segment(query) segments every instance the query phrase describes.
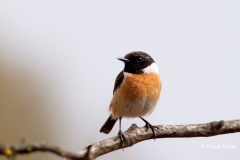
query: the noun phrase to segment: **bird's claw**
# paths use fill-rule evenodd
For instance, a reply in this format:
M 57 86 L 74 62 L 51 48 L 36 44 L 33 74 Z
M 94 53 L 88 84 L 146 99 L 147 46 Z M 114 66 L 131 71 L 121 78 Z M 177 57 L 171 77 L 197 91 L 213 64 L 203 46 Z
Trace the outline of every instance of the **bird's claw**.
M 121 146 L 122 144 L 122 148 L 124 151 L 124 141 L 126 141 L 126 139 L 124 135 L 121 130 L 119 130 L 118 135 L 115 140 L 116 141 L 119 137 L 120 141 Z
M 145 126 L 148 130 L 150 128 L 152 130 L 153 134 L 154 141 L 156 138 L 156 134 L 154 129 L 160 129 L 156 126 L 154 126 L 150 124 L 150 123 L 146 121 L 146 125 Z

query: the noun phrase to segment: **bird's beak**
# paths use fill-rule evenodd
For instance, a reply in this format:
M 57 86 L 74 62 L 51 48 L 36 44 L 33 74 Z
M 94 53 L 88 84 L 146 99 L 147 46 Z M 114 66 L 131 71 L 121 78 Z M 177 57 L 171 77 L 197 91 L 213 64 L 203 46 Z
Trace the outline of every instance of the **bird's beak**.
M 120 58 L 116 58 L 119 60 L 125 62 L 127 62 L 131 61 L 123 57 L 118 57 Z

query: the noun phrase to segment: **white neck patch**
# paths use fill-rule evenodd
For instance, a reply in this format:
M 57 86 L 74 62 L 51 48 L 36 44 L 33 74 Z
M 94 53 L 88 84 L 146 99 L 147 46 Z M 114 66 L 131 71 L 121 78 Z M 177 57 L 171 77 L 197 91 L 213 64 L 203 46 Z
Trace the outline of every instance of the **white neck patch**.
M 159 73 L 158 67 L 156 63 L 152 63 L 151 65 L 143 69 L 142 68 L 143 73 L 153 73 L 151 72 Z

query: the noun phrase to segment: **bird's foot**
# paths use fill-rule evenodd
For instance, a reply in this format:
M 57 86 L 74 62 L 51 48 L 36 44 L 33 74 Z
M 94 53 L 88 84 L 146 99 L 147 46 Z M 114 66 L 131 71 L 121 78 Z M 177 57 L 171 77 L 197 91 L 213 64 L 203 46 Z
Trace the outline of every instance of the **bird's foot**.
M 155 128 L 156 129 L 160 129 L 156 126 L 154 126 L 150 124 L 150 123 L 146 121 L 146 125 L 145 126 L 148 130 L 150 128 L 152 130 L 154 141 L 156 138 Z
M 124 141 L 126 141 L 126 139 L 122 131 L 120 130 L 119 129 L 118 135 L 115 140 L 116 141 L 119 137 L 120 141 L 120 145 L 122 145 L 122 149 L 124 150 Z
M 147 122 L 144 118 L 140 117 L 138 118 L 140 118 L 147 124 L 145 126 L 148 130 L 150 128 L 152 130 L 153 134 L 154 141 L 156 137 L 156 136 L 154 128 L 155 129 L 160 129 L 156 126 L 151 125 L 148 121 Z

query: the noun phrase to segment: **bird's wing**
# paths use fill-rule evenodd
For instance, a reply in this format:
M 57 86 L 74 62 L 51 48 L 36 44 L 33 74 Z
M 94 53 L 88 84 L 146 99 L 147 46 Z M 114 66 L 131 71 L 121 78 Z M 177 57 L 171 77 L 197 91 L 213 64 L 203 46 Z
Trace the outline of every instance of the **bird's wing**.
M 122 70 L 118 75 L 115 81 L 114 89 L 113 90 L 113 95 L 114 93 L 118 88 L 122 82 L 124 78 L 124 75 Z

